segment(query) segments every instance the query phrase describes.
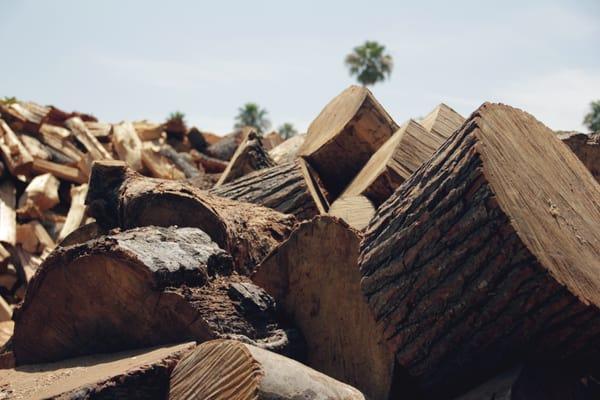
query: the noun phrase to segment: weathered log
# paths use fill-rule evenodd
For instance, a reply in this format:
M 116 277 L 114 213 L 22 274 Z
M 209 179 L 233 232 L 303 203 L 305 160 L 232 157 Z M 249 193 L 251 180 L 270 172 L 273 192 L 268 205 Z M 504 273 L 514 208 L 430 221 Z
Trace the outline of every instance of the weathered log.
M 0 152 L 5 165 L 13 176 L 29 173 L 33 159 L 29 152 L 16 135 L 4 120 L 0 119 Z
M 441 141 L 445 141 L 449 137 L 465 122 L 465 118 L 444 103 L 441 103 L 425 117 L 418 122 L 430 133 L 437 136 Z
M 290 162 L 296 159 L 298 151 L 306 138 L 306 134 L 298 134 L 286 140 L 269 151 L 269 154 L 274 161 L 279 164 Z
M 11 180 L 5 180 L 0 183 L 0 242 L 14 246 L 16 243 L 16 225 L 17 221 L 16 216 L 16 189 Z
M 121 162 L 94 162 L 86 203 L 90 216 L 95 218 L 100 225 L 106 228 L 118 227 L 125 228 L 150 225 L 165 226 L 184 226 L 199 227 L 224 249 L 230 252 L 234 259 L 237 272 L 248 273 L 280 242 L 288 236 L 296 221 L 293 216 L 283 214 L 267 208 L 223 198 L 207 193 L 182 182 L 145 178 L 129 169 Z
M 0 374 L 0 393 L 6 394 L 11 398 L 36 400 L 47 399 L 150 399 L 163 400 L 168 396 L 170 374 L 180 358 L 195 348 L 194 342 L 176 345 L 128 351 L 110 354 L 100 354 L 76 358 L 54 363 L 29 365 L 3 370 Z
M 392 135 L 399 127 L 378 102 L 366 87 L 351 86 L 335 98 L 324 108 L 316 119 L 309 126 L 306 138 L 298 153 L 302 157 L 306 158 L 318 173 L 331 196 L 330 201 L 336 198 L 351 181 L 369 159 Z
M 392 385 L 394 361 L 394 354 L 389 348 L 360 288 L 361 275 L 358 269 L 358 254 L 360 239 L 358 233 L 336 218 L 323 216 L 303 223 L 261 263 L 252 279 L 273 296 L 285 313 L 302 332 L 307 344 L 307 365 L 335 378 L 352 385 L 363 391 L 368 397 L 376 399 L 388 399 Z
M 558 140 L 552 132 L 529 114 L 505 105 L 486 103 L 479 108 L 427 163 L 408 179 L 378 211 L 368 228 L 361 246 L 360 266 L 363 277 L 361 286 L 400 363 L 432 398 L 460 393 L 479 380 L 486 379 L 521 359 L 597 359 L 600 343 L 600 209 L 597 202 L 600 197 L 600 186 L 572 152 Z
M 302 364 L 277 354 L 253 346 L 230 340 L 214 340 L 202 344 L 182 358 L 173 371 L 170 382 L 169 399 L 175 400 L 194 399 L 233 400 L 268 400 L 272 399 L 287 400 L 309 399 L 322 400 L 364 400 L 365 398 L 359 391 L 350 386 L 329 377 Z
M 205 152 L 210 156 L 225 161 L 229 161 L 242 141 L 246 133 L 249 128 L 242 128 L 244 129 L 239 129 L 223 137 L 217 142 L 208 146 Z
M 289 345 L 285 331 L 281 330 L 274 319 L 274 300 L 245 277 L 231 274 L 233 263 L 230 255 L 220 248 L 203 232 L 196 228 L 177 228 L 145 227 L 106 236 L 81 244 L 57 249 L 47 257 L 29 284 L 25 302 L 14 312 L 15 330 L 13 341 L 14 354 L 18 364 L 53 361 L 80 355 L 108 352 L 187 340 L 205 341 L 210 339 L 234 337 L 267 347 L 286 351 Z
M 215 186 L 217 187 L 255 171 L 274 166 L 275 162 L 270 157 L 263 147 L 262 143 L 255 130 L 248 130 L 242 142 L 241 142 Z
M 254 172 L 227 184 L 211 189 L 210 193 L 235 200 L 257 204 L 274 209 L 283 213 L 295 215 L 299 220 L 309 219 L 315 216 L 326 212 L 325 199 L 320 189 L 313 180 L 304 160 L 299 160 Z
M 560 134 L 559 137 L 564 143 L 568 145 L 581 161 L 590 171 L 597 181 L 600 182 L 600 132 L 588 135 L 582 133 L 572 132 Z
M 115 150 L 121 160 L 126 161 L 129 166 L 134 170 L 140 172 L 142 169 L 142 143 L 132 123 L 128 122 L 124 122 L 112 126 L 112 141 Z
M 84 221 L 85 213 L 85 200 L 87 195 L 88 185 L 84 183 L 83 185 L 71 187 L 70 191 L 71 201 L 70 207 L 68 213 L 57 239 L 59 242 L 64 240 L 69 234 L 81 226 Z
M 366 197 L 362 195 L 357 195 L 351 196 L 341 195 L 331 206 L 327 214 L 329 215 L 337 217 L 343 220 L 352 227 L 358 230 L 363 230 L 375 215 L 376 209 L 372 202 Z

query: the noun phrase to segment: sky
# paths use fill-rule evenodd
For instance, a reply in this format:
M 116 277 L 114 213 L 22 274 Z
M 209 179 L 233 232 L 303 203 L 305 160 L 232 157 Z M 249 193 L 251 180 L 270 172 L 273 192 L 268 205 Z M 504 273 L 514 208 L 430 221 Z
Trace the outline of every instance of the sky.
M 222 135 L 232 130 L 237 109 L 246 102 L 255 102 L 267 109 L 274 128 L 291 121 L 299 131 L 304 131 L 330 99 L 355 82 L 343 63 L 346 54 L 366 40 L 380 41 L 395 60 L 392 78 L 370 89 L 398 123 L 424 116 L 442 101 L 466 117 L 485 101 L 500 101 L 528 111 L 554 130 L 585 130 L 581 123 L 591 101 L 600 97 L 600 1 L 522 1 L 405 1 L 301 0 L 246 1 L 120 0 L 85 1 L 79 0 L 0 0 L 0 97 L 11 96 L 65 109 L 90 113 L 107 122 L 143 119 L 160 122 L 172 111 L 183 111 L 189 124 Z

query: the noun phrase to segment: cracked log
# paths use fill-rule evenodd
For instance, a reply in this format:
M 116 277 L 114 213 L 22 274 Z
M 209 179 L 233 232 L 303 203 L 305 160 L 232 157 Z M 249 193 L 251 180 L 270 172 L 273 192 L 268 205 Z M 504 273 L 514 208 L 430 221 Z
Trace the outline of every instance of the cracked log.
M 360 287 L 361 276 L 358 267 L 358 252 L 361 236 L 337 218 L 323 216 L 303 223 L 277 248 L 261 264 L 252 278 L 255 283 L 263 288 L 273 296 L 286 315 L 300 330 L 305 338 L 307 347 L 307 365 L 333 377 L 356 387 L 372 399 L 387 399 L 390 393 L 393 377 L 394 355 L 383 338 L 382 330 L 378 327 Z
M 559 138 L 570 147 L 570 148 L 590 171 L 597 181 L 600 182 L 600 132 L 588 135 L 581 133 L 571 132 L 567 133 L 559 134 Z
M 396 355 L 397 360 L 432 398 L 457 394 L 522 359 L 571 359 L 583 361 L 597 358 L 600 347 L 600 216 L 600 186 L 570 150 L 561 144 L 552 131 L 528 114 L 505 105 L 486 103 L 478 109 L 429 161 L 401 186 L 391 198 L 381 206 L 368 228 L 361 246 L 360 266 L 363 277 L 361 286 Z
M 148 178 L 143 177 L 128 168 L 124 163 L 111 161 L 94 162 L 86 201 L 89 213 L 104 228 L 120 227 L 125 229 L 146 225 L 169 226 L 175 225 L 197 227 L 203 230 L 221 247 L 231 253 L 234 259 L 236 270 L 245 274 L 251 272 L 260 261 L 280 242 L 288 236 L 296 222 L 292 215 L 286 215 L 267 208 L 218 197 L 181 182 Z
M 177 364 L 171 376 L 169 398 L 173 400 L 196 399 L 229 400 L 268 400 L 272 399 L 285 400 L 312 399 L 319 400 L 365 400 L 364 396 L 357 390 L 350 386 L 329 377 L 302 364 L 277 354 L 249 345 L 235 341 L 215 340 L 200 345 L 192 352 L 188 354 Z

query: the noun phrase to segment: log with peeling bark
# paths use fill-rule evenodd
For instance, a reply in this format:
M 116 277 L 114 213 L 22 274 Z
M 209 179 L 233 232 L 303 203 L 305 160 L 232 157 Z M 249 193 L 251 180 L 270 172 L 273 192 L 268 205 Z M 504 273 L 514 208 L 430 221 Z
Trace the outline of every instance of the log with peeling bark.
M 71 203 L 67 216 L 58 236 L 57 241 L 61 242 L 71 233 L 83 224 L 85 216 L 85 199 L 87 195 L 88 187 L 87 183 L 79 186 L 74 186 L 70 189 Z
M 242 128 L 244 129 L 239 129 L 223 137 L 217 142 L 208 146 L 206 152 L 209 156 L 225 161 L 229 161 L 244 138 L 246 133 L 249 128 Z
M 140 172 L 142 169 L 142 142 L 137 134 L 133 124 L 129 122 L 121 122 L 123 123 L 112 125 L 112 141 L 114 148 L 120 159 L 126 162 L 133 170 Z
M 5 165 L 13 176 L 16 176 L 22 174 L 29 174 L 33 160 L 32 156 L 13 131 L 4 120 L 0 119 L 0 152 Z
M 290 138 L 273 148 L 274 149 L 269 150 L 269 154 L 274 161 L 279 164 L 290 162 L 296 159 L 298 151 L 306 138 L 306 134 L 299 134 Z
M 85 148 L 89 153 L 93 160 L 111 159 L 113 158 L 110 153 L 106 150 L 94 135 L 88 129 L 80 117 L 72 117 L 65 121 L 65 125 L 71 130 L 73 135 Z
M 484 103 L 436 153 L 433 158 L 408 179 L 379 210 L 367 229 L 361 248 L 360 267 L 363 275 L 362 288 L 396 355 L 396 359 L 432 398 L 457 394 L 469 387 L 470 382 L 487 378 L 523 358 L 597 360 L 600 347 L 600 210 L 600 186 L 572 152 L 546 127 L 529 114 L 505 105 Z
M 335 199 L 351 181 L 369 159 L 397 130 L 398 126 L 366 87 L 351 86 L 336 97 L 324 108 L 316 119 L 309 126 L 306 138 L 298 152 L 300 156 L 306 158 L 319 174 L 331 196 L 330 200 Z
M 358 267 L 358 253 L 361 236 L 339 219 L 323 216 L 303 223 L 262 262 L 251 279 L 274 297 L 286 315 L 301 331 L 306 341 L 307 350 L 306 363 L 317 370 L 356 387 L 372 399 L 387 399 L 392 388 L 394 361 L 394 355 L 384 339 L 382 329 L 377 325 L 360 287 L 361 276 Z
M 0 242 L 14 246 L 16 243 L 16 227 L 17 223 L 16 212 L 16 189 L 11 180 L 5 180 L 0 183 Z
M 559 138 L 570 147 L 570 148 L 590 171 L 597 181 L 600 182 L 600 132 L 588 135 L 576 132 L 565 133 L 559 134 Z
M 152 399 L 161 400 L 168 397 L 170 374 L 181 357 L 194 349 L 195 343 L 186 343 L 152 348 L 132 350 L 109 354 L 100 354 L 74 358 L 59 362 L 44 364 L 34 364 L 3 370 L 0 376 L 0 394 L 6 394 L 9 398 L 37 400 L 48 399 Z
M 210 239 L 207 234 L 196 228 L 180 228 L 144 227 L 106 236 L 81 244 L 58 248 L 47 257 L 30 283 L 24 303 L 14 312 L 15 330 L 12 343 L 17 364 L 45 362 L 81 355 L 108 352 L 187 340 L 203 341 L 218 338 L 234 338 L 284 352 L 298 344 L 287 340 L 288 335 L 275 321 L 275 304 L 272 298 L 245 277 L 232 274 L 233 262 L 231 256 Z
M 255 130 L 247 130 L 246 135 L 238 147 L 215 186 L 219 186 L 241 177 L 249 173 L 274 166 L 275 162 L 270 157 L 263 147 L 262 143 Z
M 235 200 L 257 204 L 288 214 L 292 214 L 300 220 L 309 219 L 315 216 L 326 212 L 327 206 L 325 198 L 317 181 L 313 180 L 308 166 L 304 160 L 299 159 L 288 163 L 279 165 L 252 173 L 234 181 L 212 189 L 210 193 Z
M 421 120 L 419 122 L 427 131 L 433 135 L 437 136 L 440 140 L 444 141 L 454 133 L 464 122 L 466 119 L 450 107 L 443 103 L 441 103 L 425 117 Z
M 320 400 L 365 400 L 364 396 L 355 388 L 331 378 L 298 362 L 257 347 L 231 340 L 214 340 L 202 344 L 182 358 L 173 371 L 170 381 L 169 399 L 175 400 L 194 399 L 235 400 L 268 400 L 272 399 L 285 400 L 311 399 Z
M 234 259 L 237 272 L 248 273 L 280 242 L 288 236 L 296 221 L 294 217 L 260 206 L 231 200 L 207 193 L 183 182 L 145 178 L 128 168 L 124 163 L 115 161 L 94 162 L 86 203 L 90 216 L 95 218 L 100 225 L 106 228 L 120 227 L 125 228 L 150 225 L 165 226 L 191 226 L 201 228 L 224 249 L 230 252 Z

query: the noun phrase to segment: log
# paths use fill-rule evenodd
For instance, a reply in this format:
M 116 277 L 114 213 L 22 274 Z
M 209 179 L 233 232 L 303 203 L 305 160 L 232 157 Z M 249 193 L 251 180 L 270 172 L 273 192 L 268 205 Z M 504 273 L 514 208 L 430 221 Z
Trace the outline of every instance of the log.
M 209 156 L 225 161 L 229 161 L 244 138 L 246 133 L 249 128 L 244 128 L 235 131 L 223 137 L 217 142 L 207 147 L 206 152 Z
M 14 322 L 12 321 L 3 321 L 5 322 L 0 322 L 0 346 L 5 346 L 12 336 L 14 328 Z M 2 367 L 3 363 L 2 357 L 3 359 L 4 354 L 0 354 L 0 367 L 1 365 Z M 1 372 L 0 375 L 2 375 Z
M 336 218 L 322 216 L 303 223 L 278 247 L 263 261 L 251 279 L 273 296 L 286 315 L 302 332 L 307 344 L 306 364 L 326 374 L 356 387 L 372 399 L 388 399 L 392 387 L 394 363 L 394 355 L 384 339 L 382 330 L 378 327 L 360 287 L 361 274 L 358 269 L 358 253 L 361 236 Z
M 418 122 L 432 135 L 436 135 L 440 140 L 444 141 L 454 133 L 465 122 L 465 118 L 444 103 L 441 103 L 424 118 Z
M 194 178 L 202 173 L 186 158 L 187 154 L 185 153 L 179 153 L 170 145 L 165 143 L 160 146 L 160 154 L 164 156 L 168 159 L 181 170 L 184 174 L 186 178 Z
M 89 132 L 99 141 L 106 142 L 111 139 L 111 131 L 113 127 L 111 124 L 94 121 L 85 121 L 84 123 Z
M 44 123 L 42 126 L 43 131 L 40 132 L 41 139 L 49 148 L 63 155 L 60 160 L 52 160 L 61 163 L 72 163 L 77 164 L 87 156 L 67 139 L 71 132 L 63 128 L 55 127 Z M 64 134 L 57 131 L 53 128 L 60 129 L 62 129 L 67 132 L 68 136 L 63 137 Z M 64 157 L 71 159 L 67 162 L 65 162 Z M 47 126 L 52 128 L 43 128 Z
M 126 162 L 134 170 L 139 172 L 143 169 L 142 160 L 142 142 L 138 136 L 132 123 L 128 122 L 123 122 L 112 126 L 112 141 L 114 148 L 120 159 Z
M 70 131 L 62 126 L 58 126 L 45 123 L 42 123 L 39 129 L 39 133 L 45 138 L 49 138 L 50 137 L 59 140 L 66 140 L 72 136 Z
M 2 296 L 0 296 L 0 322 L 10 321 L 12 317 L 12 309 L 8 303 L 6 302 Z
M 361 246 L 360 266 L 363 277 L 362 288 L 396 355 L 396 359 L 432 398 L 455 395 L 468 389 L 471 382 L 488 378 L 522 359 L 576 360 L 597 359 L 600 341 L 600 230 L 599 185 L 571 151 L 559 141 L 551 131 L 529 114 L 505 105 L 484 103 L 435 154 L 433 158 L 408 179 L 378 211 L 368 228 Z
M 150 225 L 165 226 L 189 226 L 201 228 L 220 246 L 231 253 L 234 259 L 236 270 L 241 273 L 248 273 L 280 242 L 288 236 L 296 221 L 293 216 L 280 213 L 267 208 L 222 198 L 202 191 L 182 182 L 145 178 L 129 169 L 122 162 L 106 161 L 94 163 L 86 202 L 89 214 L 104 228 L 120 227 L 126 229 L 133 227 Z
M 592 174 L 599 183 L 600 181 L 600 132 L 598 133 L 588 135 L 576 132 L 570 132 L 568 133 L 560 134 L 559 137 L 576 155 Z
M 51 160 L 52 156 L 50 152 L 40 141 L 33 137 L 25 134 L 20 134 L 22 135 L 17 135 L 18 138 L 27 150 L 32 157 L 33 158 L 38 158 L 46 160 Z
M 366 87 L 351 86 L 331 101 L 311 124 L 304 142 L 297 154 L 307 159 L 309 163 L 317 172 L 331 196 L 330 201 L 334 200 L 352 180 L 370 158 L 397 130 L 398 126 Z
M 228 162 L 220 160 L 216 158 L 211 157 L 192 149 L 190 153 L 191 156 L 195 162 L 202 166 L 206 173 L 222 173 L 227 168 Z
M 43 174 L 49 173 L 63 180 L 79 184 L 86 183 L 88 179 L 85 173 L 77 168 L 71 167 L 53 162 L 39 159 L 34 159 L 32 166 L 32 170 L 34 173 Z
M 30 182 L 21 196 L 18 203 L 19 208 L 33 206 L 42 212 L 50 209 L 60 203 L 58 190 L 60 183 L 58 179 L 49 173 L 35 176 Z
M 9 180 L 0 181 L 0 243 L 8 244 L 12 246 L 16 245 L 16 189 L 13 183 Z
M 17 244 L 21 245 L 23 249 L 30 253 L 36 254 L 40 254 L 45 250 L 50 250 L 54 248 L 55 244 L 51 237 L 43 226 L 39 221 L 35 220 L 24 224 L 17 225 Z
M 0 152 L 5 165 L 13 176 L 24 174 L 28 174 L 31 168 L 33 159 L 31 155 L 16 135 L 4 120 L 0 119 Z
M 0 386 L 4 392 L 15 398 L 36 400 L 49 399 L 165 399 L 168 395 L 170 374 L 181 357 L 195 348 L 194 342 L 174 345 L 133 350 L 110 354 L 102 354 L 76 358 L 54 363 L 29 365 L 3 370 L 0 376 Z
M 366 196 L 373 204 L 377 208 L 416 170 L 433 155 L 445 140 L 440 136 L 428 132 L 417 122 L 409 120 L 376 152 L 340 196 L 345 198 L 360 196 Z
M 6 269 L 6 267 L 11 260 L 11 255 L 4 245 L 0 242 L 0 272 L 4 272 Z
M 18 131 L 25 131 L 31 133 L 36 133 L 42 121 L 51 110 L 47 107 L 41 106 L 31 102 L 23 102 L 20 101 L 9 104 L 4 104 L 0 105 L 0 113 L 2 113 L 4 118 Z
M 329 215 L 340 218 L 352 227 L 360 231 L 364 229 L 375 215 L 376 209 L 372 202 L 365 196 L 361 195 L 349 196 L 343 195 L 331 205 L 327 215 Z
M 225 170 L 221 175 L 215 186 L 217 187 L 248 174 L 252 172 L 271 167 L 276 164 L 270 157 L 263 147 L 260 139 L 255 130 L 247 130 L 245 138 L 240 144 L 228 164 Z
M 88 187 L 87 183 L 79 186 L 74 186 L 70 189 L 71 203 L 66 219 L 58 236 L 57 241 L 60 242 L 64 240 L 67 236 L 82 225 L 85 217 L 85 199 L 87 195 Z
M 284 140 L 278 132 L 274 131 L 262 137 L 261 142 L 263 146 L 266 151 L 269 151 L 280 144 L 283 143 Z
M 200 130 L 196 127 L 192 127 L 188 132 L 187 136 L 189 141 L 193 148 L 200 152 L 204 152 L 208 146 L 208 144 L 204 136 Z
M 307 134 L 298 134 L 278 145 L 269 151 L 269 154 L 274 161 L 278 164 L 290 162 L 296 159 L 298 151 L 305 140 Z
M 317 399 L 342 400 L 365 400 L 364 396 L 357 390 L 350 386 L 329 377 L 302 364 L 277 354 L 246 344 L 229 340 L 213 340 L 202 344 L 182 358 L 173 371 L 170 381 L 169 400 L 198 399 L 229 400 L 244 400 L 248 399 L 265 400 L 275 399 L 282 400 Z
M 167 158 L 159 153 L 160 147 L 150 142 L 144 142 L 142 152 L 142 162 L 145 168 L 150 172 L 151 176 L 156 178 L 178 180 L 185 178 L 185 174 L 174 166 Z
M 145 227 L 109 235 L 81 244 L 58 248 L 47 257 L 29 284 L 25 301 L 14 313 L 15 329 L 13 340 L 13 349 L 17 365 L 53 361 L 81 355 L 110 352 L 188 340 L 206 341 L 211 339 L 233 337 L 266 347 L 286 351 L 294 344 L 287 341 L 287 335 L 274 320 L 274 300 L 245 277 L 231 274 L 233 264 L 231 256 L 215 244 L 204 232 L 196 228 L 177 228 Z
M 132 123 L 139 138 L 143 141 L 148 141 L 160 139 L 163 135 L 164 129 L 164 125 L 151 123 L 147 121 L 136 121 Z
M 59 243 L 59 245 L 65 247 L 83 243 L 97 238 L 108 233 L 107 231 L 100 227 L 100 225 L 95 222 L 90 222 L 77 228 L 70 233 L 63 239 Z
M 315 216 L 326 212 L 325 199 L 320 189 L 312 180 L 308 168 L 303 160 L 298 160 L 291 162 L 260 170 L 218 187 L 211 189 L 210 193 L 223 197 L 239 201 L 247 202 L 271 208 L 280 212 L 293 215 L 300 220 L 309 219 Z
M 110 154 L 90 131 L 80 117 L 71 117 L 65 121 L 65 125 L 71 130 L 73 135 L 85 148 L 89 153 L 93 160 L 111 159 L 113 158 Z

